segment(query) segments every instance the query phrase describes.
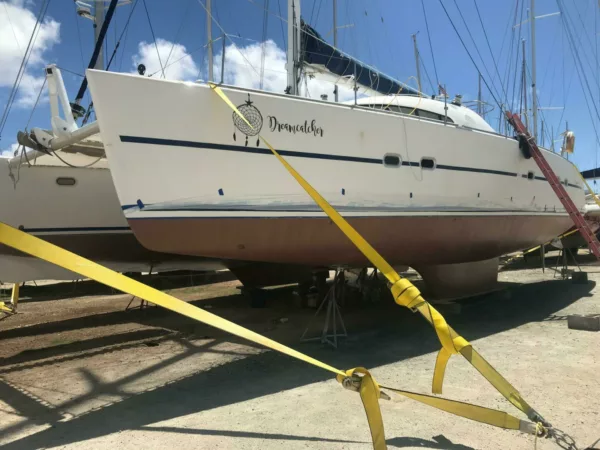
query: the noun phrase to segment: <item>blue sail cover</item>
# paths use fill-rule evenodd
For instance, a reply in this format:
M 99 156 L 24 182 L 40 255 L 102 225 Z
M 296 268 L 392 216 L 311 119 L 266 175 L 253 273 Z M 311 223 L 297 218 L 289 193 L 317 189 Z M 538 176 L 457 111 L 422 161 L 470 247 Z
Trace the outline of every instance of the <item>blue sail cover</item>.
M 594 168 L 596 169 L 591 169 L 580 172 L 584 179 L 593 179 L 600 178 L 600 168 Z
M 302 63 L 314 66 L 322 66 L 329 72 L 340 77 L 351 78 L 355 76 L 357 84 L 375 91 L 384 95 L 393 95 L 397 94 L 418 96 L 419 92 L 403 83 L 387 76 L 352 58 L 340 52 L 328 44 L 324 40 L 314 28 L 302 21 L 301 45 L 302 53 Z

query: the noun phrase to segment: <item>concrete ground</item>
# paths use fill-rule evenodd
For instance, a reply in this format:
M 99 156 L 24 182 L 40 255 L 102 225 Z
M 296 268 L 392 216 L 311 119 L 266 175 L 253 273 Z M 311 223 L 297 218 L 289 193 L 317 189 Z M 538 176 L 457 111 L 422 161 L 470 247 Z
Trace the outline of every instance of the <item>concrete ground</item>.
M 367 449 L 371 447 L 369 431 L 359 395 L 341 388 L 331 374 L 232 337 L 217 330 L 157 308 L 123 311 L 131 298 L 90 282 L 25 288 L 19 314 L 0 323 L 0 444 L 7 449 L 60 448 L 69 449 L 212 448 L 271 449 L 288 448 Z M 499 274 L 504 290 L 461 302 L 460 314 L 454 306 L 439 307 L 451 325 L 467 339 L 520 391 L 527 401 L 557 427 L 573 436 L 580 449 L 600 438 L 600 333 L 567 329 L 566 315 L 600 313 L 600 267 L 586 266 L 591 282 L 582 285 L 553 278 L 553 272 L 516 266 Z M 335 350 L 317 343 L 297 342 L 314 310 L 297 308 L 291 287 L 270 290 L 265 309 L 252 309 L 231 280 L 204 286 L 186 287 L 187 280 L 154 282 L 175 295 L 340 368 L 367 367 L 381 384 L 428 394 L 438 342 L 433 330 L 419 317 L 385 299 L 372 303 L 349 302 L 343 312 L 350 336 Z M 476 423 L 438 411 L 403 398 L 380 402 L 389 448 L 418 449 L 533 449 L 533 437 Z M 504 410 L 520 417 L 520 413 L 504 399 L 461 357 L 453 357 L 449 364 L 444 387 L 444 396 Z M 540 440 L 537 449 L 559 448 L 549 440 Z

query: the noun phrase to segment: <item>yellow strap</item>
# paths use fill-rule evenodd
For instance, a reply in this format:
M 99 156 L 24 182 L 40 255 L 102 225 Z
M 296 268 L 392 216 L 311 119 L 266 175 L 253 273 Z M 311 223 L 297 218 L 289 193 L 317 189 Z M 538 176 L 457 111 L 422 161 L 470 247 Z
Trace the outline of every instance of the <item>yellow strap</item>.
M 588 190 L 592 196 L 596 204 L 600 207 L 600 201 L 585 179 L 579 170 L 576 167 L 577 172 L 582 180 L 586 186 Z
M 527 423 L 505 412 L 478 406 L 462 402 L 444 399 L 437 397 L 405 391 L 400 391 L 382 385 L 380 389 L 388 390 L 444 411 L 479 422 L 502 428 L 517 430 L 523 429 L 521 423 Z
M 528 405 L 515 388 L 481 357 L 472 357 L 478 354 L 471 345 L 450 327 L 439 313 L 421 297 L 418 289 L 408 280 L 402 279 L 387 261 L 344 219 L 270 144 L 260 133 L 258 136 L 287 170 L 327 215 L 352 242 L 390 282 L 392 293 L 398 304 L 418 310 L 434 327 L 443 348 L 451 354 L 461 353 L 497 390 L 515 406 L 532 418 L 536 415 L 534 410 Z M 213 83 L 208 83 L 212 90 L 252 129 L 252 125 L 227 96 L 220 87 Z M 445 365 L 436 367 L 436 374 L 437 384 L 440 392 Z
M 0 222 L 0 242 L 26 253 L 57 265 L 84 276 L 101 282 L 116 289 L 146 300 L 188 317 L 208 324 L 235 335 L 309 363 L 336 374 L 346 374 L 344 372 L 259 334 L 190 304 L 127 277 L 102 266 Z
M 373 444 L 374 450 L 386 449 L 385 437 L 383 421 L 378 401 L 380 397 L 380 390 L 379 386 L 373 378 L 368 370 L 362 367 L 358 367 L 347 371 L 345 376 L 351 377 L 356 373 L 362 374 L 361 383 L 359 390 L 360 395 L 367 417 Z M 341 383 L 344 377 L 338 376 L 336 378 Z
M 270 339 L 244 328 L 229 321 L 120 274 L 33 236 L 0 222 L 0 243 L 16 249 L 112 287 L 118 290 L 148 301 L 165 308 L 290 356 L 336 374 L 338 381 L 342 382 L 345 377 L 357 373 L 363 374 L 359 391 L 367 416 L 375 449 L 385 449 L 384 429 L 378 402 L 380 390 L 378 385 L 365 368 L 359 368 L 342 371 Z M 520 419 L 502 412 L 468 404 L 396 389 L 386 388 L 420 402 L 463 417 L 501 427 L 507 428 L 506 423 L 514 423 Z M 503 417 L 509 418 L 498 420 Z

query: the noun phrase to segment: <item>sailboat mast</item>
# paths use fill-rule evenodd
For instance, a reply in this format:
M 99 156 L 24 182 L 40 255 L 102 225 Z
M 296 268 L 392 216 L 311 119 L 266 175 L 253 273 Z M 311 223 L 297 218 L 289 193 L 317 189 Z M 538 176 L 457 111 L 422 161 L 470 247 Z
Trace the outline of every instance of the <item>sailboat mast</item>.
M 333 0 L 333 45 L 336 50 L 337 48 L 337 43 L 338 45 L 337 36 L 337 0 Z M 338 88 L 337 84 L 335 85 L 334 86 L 334 98 L 335 102 L 338 102 Z
M 478 73 L 478 92 L 477 109 L 477 113 L 481 116 L 483 117 L 482 95 L 481 84 L 481 73 Z
M 532 71 L 531 69 L 532 83 L 531 85 L 532 89 L 532 96 L 533 136 L 537 142 L 538 134 L 538 122 L 537 117 L 538 111 L 536 87 L 536 59 L 535 28 L 535 0 L 531 0 L 530 10 L 531 18 L 531 61 Z
M 298 58 L 300 46 L 300 0 L 288 0 L 288 37 L 287 60 L 286 68 L 287 72 L 287 88 L 286 92 L 292 95 L 298 95 L 298 75 L 299 63 Z
M 207 44 L 208 66 L 208 81 L 214 81 L 213 72 L 213 58 L 212 35 L 212 25 L 211 0 L 206 0 L 206 16 L 207 38 Z
M 526 52 L 525 39 L 522 39 L 522 50 L 523 54 L 522 65 L 522 79 L 523 101 L 523 110 L 522 114 L 524 115 L 526 127 L 529 127 L 528 111 L 527 102 L 527 94 L 526 71 Z
M 96 0 L 94 4 L 94 35 L 96 46 L 98 43 L 99 39 L 102 39 L 101 34 L 101 30 L 104 20 L 104 0 Z M 102 45 L 98 48 L 100 48 L 97 59 L 93 68 L 99 70 L 104 70 L 104 54 Z
M 420 68 L 419 54 L 417 44 L 416 34 L 413 34 L 412 36 L 414 47 L 414 51 L 416 66 L 416 71 L 418 88 L 419 92 L 422 92 L 422 90 Z

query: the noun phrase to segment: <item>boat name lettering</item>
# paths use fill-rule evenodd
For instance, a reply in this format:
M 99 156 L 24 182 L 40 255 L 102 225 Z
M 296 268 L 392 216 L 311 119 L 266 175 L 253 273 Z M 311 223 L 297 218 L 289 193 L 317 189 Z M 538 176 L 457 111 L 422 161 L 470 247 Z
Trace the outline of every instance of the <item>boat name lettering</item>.
M 323 137 L 323 128 L 316 125 L 316 120 L 309 121 L 305 120 L 303 124 L 292 124 L 281 122 L 274 116 L 268 116 L 269 124 L 271 131 L 276 131 L 281 132 L 285 131 L 296 134 L 297 133 L 311 134 L 314 136 Z

